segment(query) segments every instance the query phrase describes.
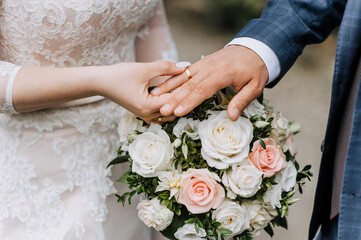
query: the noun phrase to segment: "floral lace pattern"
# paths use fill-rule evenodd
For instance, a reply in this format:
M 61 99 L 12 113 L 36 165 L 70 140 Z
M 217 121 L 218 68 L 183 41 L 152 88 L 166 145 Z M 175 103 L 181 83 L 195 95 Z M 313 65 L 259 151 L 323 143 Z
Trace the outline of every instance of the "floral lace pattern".
M 59 109 L 50 109 L 31 113 L 10 115 L 0 113 L 0 239 L 106 239 L 106 233 L 95 230 L 100 227 L 91 224 L 105 224 L 109 213 L 106 198 L 118 191 L 111 178 L 111 169 L 106 168 L 118 144 L 117 125 L 124 109 L 106 99 L 89 104 Z M 136 39 L 146 39 L 153 34 L 151 26 L 147 27 L 148 21 L 160 14 L 165 14 L 159 10 L 160 0 L 2 0 L 0 6 L 0 112 L 11 113 L 12 105 L 6 101 L 6 90 L 19 67 L 27 65 L 65 67 L 93 65 L 108 65 L 120 62 L 136 60 Z M 176 53 L 172 40 L 166 37 L 158 41 L 164 49 L 152 48 L 155 52 L 145 54 L 153 56 L 153 60 L 165 58 L 176 61 Z M 126 239 L 144 239 L 143 235 L 139 238 L 134 235 Z

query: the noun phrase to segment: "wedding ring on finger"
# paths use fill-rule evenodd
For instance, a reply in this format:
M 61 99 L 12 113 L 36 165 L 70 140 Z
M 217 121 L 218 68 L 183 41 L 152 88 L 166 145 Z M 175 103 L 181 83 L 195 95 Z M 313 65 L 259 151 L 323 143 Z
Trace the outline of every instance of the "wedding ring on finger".
M 163 120 L 163 118 L 162 117 L 158 117 L 157 120 L 157 122 L 161 123 Z
M 188 67 L 185 67 L 185 71 L 184 71 L 187 77 L 187 80 L 190 80 L 192 77 L 192 75 Z

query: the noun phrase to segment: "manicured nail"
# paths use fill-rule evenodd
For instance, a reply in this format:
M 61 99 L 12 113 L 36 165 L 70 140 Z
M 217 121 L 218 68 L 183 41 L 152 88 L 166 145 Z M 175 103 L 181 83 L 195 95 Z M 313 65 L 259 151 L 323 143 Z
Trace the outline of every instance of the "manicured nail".
M 231 111 L 232 116 L 236 121 L 240 115 L 240 111 L 236 108 L 235 108 Z
M 185 62 L 177 62 L 176 65 L 178 68 L 183 68 L 187 67 L 191 65 L 191 63 L 189 62 L 183 61 Z
M 179 106 L 174 110 L 174 114 L 176 115 L 180 115 L 182 112 L 183 108 L 181 105 Z
M 164 113 L 168 113 L 171 111 L 171 107 L 170 104 L 166 104 L 163 106 L 161 106 L 163 107 L 159 110 Z
M 160 89 L 157 87 L 155 88 L 150 92 L 154 95 L 156 95 L 160 93 Z

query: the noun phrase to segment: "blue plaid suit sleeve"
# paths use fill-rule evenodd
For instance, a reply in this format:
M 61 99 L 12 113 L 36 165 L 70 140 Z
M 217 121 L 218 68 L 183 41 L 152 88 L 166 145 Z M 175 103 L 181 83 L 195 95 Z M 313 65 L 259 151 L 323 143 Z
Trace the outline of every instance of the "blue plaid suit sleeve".
M 320 42 L 324 40 L 336 26 L 340 24 L 347 0 L 270 0 L 260 18 L 251 20 L 235 37 L 250 37 L 263 42 L 269 46 L 276 54 L 280 62 L 281 70 L 279 77 L 272 82 L 269 87 L 274 86 L 285 74 L 293 64 L 302 52 L 305 45 Z

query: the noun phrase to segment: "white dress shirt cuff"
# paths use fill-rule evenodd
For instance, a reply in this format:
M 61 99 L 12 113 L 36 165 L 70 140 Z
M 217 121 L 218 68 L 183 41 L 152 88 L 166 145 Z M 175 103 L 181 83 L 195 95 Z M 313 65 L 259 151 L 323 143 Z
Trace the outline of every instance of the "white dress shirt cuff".
M 236 38 L 226 45 L 226 47 L 232 45 L 239 45 L 244 46 L 252 50 L 258 55 L 259 55 L 265 64 L 267 68 L 269 75 L 268 83 L 272 82 L 275 79 L 279 76 L 280 72 L 280 63 L 278 58 L 274 51 L 267 45 L 264 43 L 258 40 L 252 38 L 246 37 L 239 37 L 241 38 Z

